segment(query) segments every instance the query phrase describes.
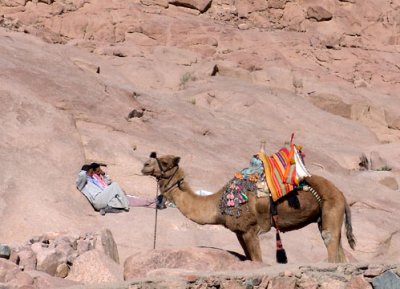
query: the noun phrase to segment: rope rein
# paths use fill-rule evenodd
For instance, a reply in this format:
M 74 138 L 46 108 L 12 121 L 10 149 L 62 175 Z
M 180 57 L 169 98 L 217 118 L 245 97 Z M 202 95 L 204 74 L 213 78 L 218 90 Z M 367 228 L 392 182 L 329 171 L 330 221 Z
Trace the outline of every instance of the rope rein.
M 160 162 L 160 160 L 156 157 L 154 157 L 156 160 L 161 172 L 161 176 L 157 177 L 156 176 L 157 184 L 156 194 L 155 198 L 156 202 L 155 214 L 154 231 L 153 250 L 156 249 L 157 230 L 158 218 L 158 203 L 157 205 L 158 199 L 160 186 L 159 183 L 161 179 L 168 179 L 167 183 L 165 186 L 167 187 L 179 169 L 179 166 L 175 166 L 169 169 L 165 170 L 163 168 Z M 169 188 L 165 189 L 165 193 L 169 191 L 176 186 L 180 186 L 183 180 L 184 179 L 179 179 L 176 183 L 171 185 Z M 167 172 L 176 167 L 175 171 L 171 176 L 167 177 L 164 176 L 165 172 Z
M 156 249 L 156 244 L 157 232 L 157 228 L 158 212 L 158 205 L 156 202 L 155 214 L 154 231 L 153 249 L 153 250 Z M 158 181 L 157 183 L 156 195 L 155 199 L 157 203 L 159 191 Z

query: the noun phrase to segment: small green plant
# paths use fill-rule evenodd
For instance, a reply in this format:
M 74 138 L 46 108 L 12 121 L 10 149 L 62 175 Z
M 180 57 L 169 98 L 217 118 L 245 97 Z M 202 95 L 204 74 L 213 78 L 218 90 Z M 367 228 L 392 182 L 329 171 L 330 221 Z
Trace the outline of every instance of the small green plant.
M 196 105 L 196 98 L 192 98 L 188 100 L 188 102 L 194 105 Z
M 192 81 L 196 80 L 196 77 L 193 76 L 191 72 L 186 72 L 181 76 L 180 81 L 180 86 L 184 86 L 188 81 Z
M 377 171 L 391 171 L 392 169 L 392 168 L 386 165 L 382 167 L 377 169 Z

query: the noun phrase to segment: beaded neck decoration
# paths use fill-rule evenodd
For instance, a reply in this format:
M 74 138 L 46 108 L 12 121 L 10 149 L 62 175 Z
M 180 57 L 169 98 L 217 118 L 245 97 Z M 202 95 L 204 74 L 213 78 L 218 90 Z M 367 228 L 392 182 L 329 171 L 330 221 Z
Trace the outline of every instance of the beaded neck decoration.
M 263 172 L 263 164 L 261 160 L 257 156 L 253 156 L 250 162 L 250 166 L 235 174 L 234 178 L 231 179 L 226 186 L 219 205 L 222 214 L 225 214 L 233 216 L 240 217 L 241 213 L 241 206 L 248 201 L 247 192 L 257 192 L 257 183 L 259 179 L 261 179 Z

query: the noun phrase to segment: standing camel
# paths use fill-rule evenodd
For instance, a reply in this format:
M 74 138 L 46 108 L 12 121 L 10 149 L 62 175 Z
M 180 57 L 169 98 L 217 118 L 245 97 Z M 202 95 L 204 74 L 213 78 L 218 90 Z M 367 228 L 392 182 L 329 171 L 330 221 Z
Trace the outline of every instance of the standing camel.
M 253 261 L 262 262 L 262 257 L 259 238 L 259 232 L 267 232 L 276 225 L 271 221 L 270 198 L 266 197 L 258 198 L 254 192 L 247 192 L 248 201 L 240 206 L 249 208 L 241 210 L 240 217 L 232 216 L 221 212 L 219 205 L 226 186 L 209 196 L 200 196 L 195 194 L 185 179 L 184 171 L 179 167 L 180 157 L 169 155 L 157 157 L 156 153 L 152 153 L 149 159 L 144 163 L 142 174 L 152 176 L 157 179 L 161 194 L 169 201 L 174 203 L 185 217 L 201 225 L 210 224 L 222 225 L 234 232 L 247 258 Z M 320 176 L 305 177 L 305 182 L 317 192 L 322 201 L 318 202 L 316 197 L 309 191 L 299 190 L 291 193 L 296 194 L 301 208 L 294 208 L 285 201 L 277 202 L 277 211 L 279 218 L 279 230 L 285 232 L 299 229 L 311 223 L 317 222 L 320 232 L 328 253 L 328 262 L 345 262 L 346 258 L 341 243 L 341 230 L 344 218 L 345 222 L 346 234 L 350 247 L 354 250 L 355 242 L 352 230 L 350 209 L 342 192 L 334 186 L 331 182 Z

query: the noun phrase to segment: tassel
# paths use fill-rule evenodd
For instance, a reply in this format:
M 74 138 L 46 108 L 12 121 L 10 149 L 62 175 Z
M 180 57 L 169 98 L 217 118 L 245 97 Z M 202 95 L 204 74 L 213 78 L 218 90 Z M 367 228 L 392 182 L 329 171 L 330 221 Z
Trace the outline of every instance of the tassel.
M 288 262 L 286 253 L 284 249 L 283 248 L 279 233 L 278 229 L 276 232 L 276 254 L 277 262 L 281 264 L 285 264 Z

